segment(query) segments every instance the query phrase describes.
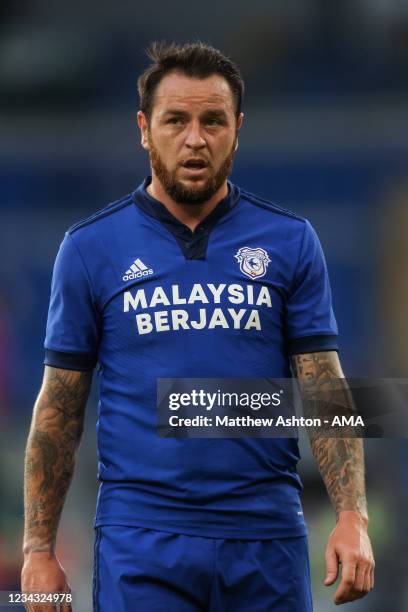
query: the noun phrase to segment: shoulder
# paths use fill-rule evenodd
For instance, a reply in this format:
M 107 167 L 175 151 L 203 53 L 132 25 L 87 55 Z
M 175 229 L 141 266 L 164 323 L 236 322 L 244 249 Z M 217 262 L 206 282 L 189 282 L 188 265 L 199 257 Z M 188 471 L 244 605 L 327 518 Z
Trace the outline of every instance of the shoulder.
M 245 215 L 250 214 L 252 222 L 254 222 L 265 227 L 269 231 L 273 231 L 281 238 L 287 241 L 293 240 L 301 249 L 303 245 L 318 241 L 318 237 L 312 225 L 308 219 L 300 215 L 269 200 L 244 190 L 240 189 L 241 201 L 245 206 Z M 247 207 L 251 207 L 249 212 Z
M 240 191 L 241 195 L 241 199 L 256 208 L 267 212 L 273 215 L 276 215 L 293 221 L 301 224 L 302 226 L 307 223 L 307 220 L 303 217 L 267 199 L 241 189 Z
M 86 218 L 77 222 L 68 228 L 67 234 L 71 235 L 78 234 L 87 233 L 100 230 L 103 225 L 109 227 L 113 221 L 118 215 L 122 215 L 125 217 L 127 211 L 131 210 L 134 205 L 133 194 L 128 194 L 122 198 L 109 204 Z

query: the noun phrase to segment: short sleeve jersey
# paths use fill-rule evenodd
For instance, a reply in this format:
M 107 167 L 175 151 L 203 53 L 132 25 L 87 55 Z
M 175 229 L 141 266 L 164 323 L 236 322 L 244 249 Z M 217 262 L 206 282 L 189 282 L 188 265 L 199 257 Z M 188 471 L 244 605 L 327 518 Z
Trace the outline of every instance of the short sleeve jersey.
M 296 439 L 237 438 L 195 439 L 162 438 L 157 435 L 156 382 L 158 378 L 188 378 L 291 377 L 290 354 L 337 349 L 337 328 L 331 305 L 331 294 L 325 261 L 317 235 L 307 220 L 229 184 L 229 193 L 193 233 L 146 192 L 149 177 L 136 191 L 67 230 L 55 262 L 45 344 L 47 365 L 82 371 L 98 366 L 100 397 L 97 429 L 100 485 L 95 525 L 121 524 L 219 538 L 272 538 L 304 535 L 306 529 L 299 496 L 302 486 L 296 469 L 299 453 Z

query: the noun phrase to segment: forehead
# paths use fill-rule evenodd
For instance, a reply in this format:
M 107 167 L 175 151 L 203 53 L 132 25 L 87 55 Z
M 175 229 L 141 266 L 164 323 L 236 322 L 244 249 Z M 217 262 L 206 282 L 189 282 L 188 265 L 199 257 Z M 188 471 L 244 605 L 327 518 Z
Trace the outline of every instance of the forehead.
M 221 107 L 228 111 L 234 112 L 235 108 L 233 95 L 230 87 L 225 78 L 217 74 L 201 79 L 188 76 L 178 72 L 173 72 L 168 74 L 161 80 L 156 89 L 154 97 L 153 108 L 155 112 L 164 112 L 169 108 L 182 108 L 186 110 L 203 110 L 210 107 Z

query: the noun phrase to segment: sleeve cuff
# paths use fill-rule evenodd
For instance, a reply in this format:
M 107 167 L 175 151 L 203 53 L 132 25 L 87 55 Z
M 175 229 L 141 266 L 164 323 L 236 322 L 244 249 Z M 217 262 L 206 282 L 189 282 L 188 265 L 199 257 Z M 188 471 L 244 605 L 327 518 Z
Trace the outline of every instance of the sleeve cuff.
M 315 335 L 313 336 L 309 336 L 297 338 L 289 339 L 289 354 L 296 354 L 318 352 L 333 350 L 338 350 L 338 335 Z
M 92 370 L 95 366 L 97 362 L 97 358 L 95 354 L 81 353 L 70 353 L 52 350 L 50 349 L 45 349 L 45 355 L 44 364 L 50 366 L 70 370 L 83 371 Z

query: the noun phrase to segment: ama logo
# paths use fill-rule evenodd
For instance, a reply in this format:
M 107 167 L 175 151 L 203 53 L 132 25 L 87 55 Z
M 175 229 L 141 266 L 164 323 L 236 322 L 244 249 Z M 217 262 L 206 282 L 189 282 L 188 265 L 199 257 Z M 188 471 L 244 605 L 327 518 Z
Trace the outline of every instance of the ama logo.
M 251 279 L 263 277 L 266 273 L 268 265 L 271 261 L 266 251 L 261 248 L 254 248 L 244 247 L 239 249 L 236 255 L 234 256 L 238 261 L 240 265 L 240 270 Z

